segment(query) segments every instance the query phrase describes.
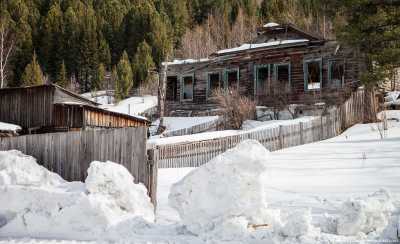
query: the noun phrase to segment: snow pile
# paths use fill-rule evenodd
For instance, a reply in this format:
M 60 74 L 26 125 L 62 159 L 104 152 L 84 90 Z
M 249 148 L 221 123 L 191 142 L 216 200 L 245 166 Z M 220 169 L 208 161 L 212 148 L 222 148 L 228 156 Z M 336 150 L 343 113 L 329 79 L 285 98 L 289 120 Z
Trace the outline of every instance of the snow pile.
M 283 236 L 290 237 L 294 237 L 296 238 L 305 235 L 309 234 L 313 227 L 311 224 L 312 219 L 311 212 L 309 209 L 305 211 L 301 210 L 298 210 L 293 212 L 288 215 L 287 220 L 283 227 L 281 228 L 281 232 Z
M 184 224 L 189 231 L 195 234 L 201 234 L 214 231 L 220 226 L 234 226 L 235 230 L 222 235 L 231 235 L 243 228 L 247 229 L 247 224 L 260 224 L 271 223 L 268 218 L 266 198 L 262 180 L 262 173 L 266 170 L 267 166 L 265 162 L 269 155 L 269 151 L 256 141 L 249 140 L 243 142 L 233 149 L 229 150 L 223 154 L 218 156 L 206 164 L 198 168 L 190 173 L 179 182 L 173 185 L 169 197 L 170 205 L 177 210 Z
M 392 92 L 388 92 L 385 97 L 385 106 L 398 105 L 400 105 L 400 91 L 390 91 Z
M 279 24 L 272 22 L 271 22 L 264 24 L 263 28 L 264 27 L 269 28 L 271 27 L 275 27 L 279 26 Z
M 94 161 L 90 166 L 86 183 L 76 182 L 66 182 L 57 175 L 48 171 L 37 164 L 35 159 L 16 151 L 0 152 L 0 174 L 1 178 L 0 189 L 0 237 L 24 237 L 28 236 L 40 238 L 54 238 L 84 240 L 96 239 L 106 235 L 109 229 L 115 229 L 118 224 L 130 220 L 136 220 L 136 222 L 154 221 L 153 208 L 146 193 L 146 189 L 141 185 L 133 183 L 133 178 L 125 168 L 120 165 L 110 162 L 103 163 Z
M 394 207 L 388 192 L 384 190 L 381 190 L 364 199 L 350 200 L 347 201 L 342 204 L 342 211 L 338 219 L 337 226 L 337 231 L 339 235 L 356 235 L 361 232 L 367 234 L 371 232 L 381 232 L 388 225 L 391 214 L 394 210 Z
M 40 187 L 43 186 L 51 186 L 58 185 L 64 183 L 64 180 L 60 176 L 49 171 L 45 168 L 37 164 L 35 160 L 31 157 L 25 155 L 18 151 L 7 151 L 9 152 L 0 151 L 0 187 L 3 187 L 7 185 L 32 186 Z
M 1 122 L 0 123 L 0 131 L 9 131 L 16 132 L 21 130 L 22 128 L 20 126 L 12 124 Z

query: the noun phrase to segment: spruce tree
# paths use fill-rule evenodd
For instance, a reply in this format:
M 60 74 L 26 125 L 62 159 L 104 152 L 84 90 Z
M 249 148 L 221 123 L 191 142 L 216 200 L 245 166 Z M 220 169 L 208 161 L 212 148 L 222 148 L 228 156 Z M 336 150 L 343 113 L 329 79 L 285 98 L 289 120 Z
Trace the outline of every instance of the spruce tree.
M 58 85 L 65 88 L 68 87 L 69 83 L 69 81 L 66 69 L 65 63 L 63 60 L 62 63 L 57 74 L 56 83 Z
M 132 68 L 134 80 L 137 83 L 134 85 L 139 85 L 138 83 L 142 84 L 147 82 L 149 77 L 149 73 L 152 69 L 156 68 L 152 58 L 151 52 L 152 52 L 151 48 L 147 43 L 146 41 L 142 41 L 144 42 L 140 43 L 132 63 Z
M 104 83 L 106 74 L 106 69 L 103 63 L 100 63 L 97 69 L 97 70 L 96 74 L 92 83 L 92 90 L 100 90 L 104 88 L 105 87 Z
M 118 101 L 123 99 L 127 97 L 133 85 L 133 76 L 130 62 L 129 61 L 128 55 L 126 51 L 124 51 L 122 56 L 117 66 L 116 73 L 117 71 L 116 86 L 115 90 L 116 94 L 116 98 Z
M 31 63 L 29 63 L 26 67 L 24 72 L 22 75 L 22 82 L 23 86 L 27 86 L 40 85 L 44 83 L 44 77 L 40 66 L 38 62 L 37 61 L 36 53 L 34 53 L 33 56 Z

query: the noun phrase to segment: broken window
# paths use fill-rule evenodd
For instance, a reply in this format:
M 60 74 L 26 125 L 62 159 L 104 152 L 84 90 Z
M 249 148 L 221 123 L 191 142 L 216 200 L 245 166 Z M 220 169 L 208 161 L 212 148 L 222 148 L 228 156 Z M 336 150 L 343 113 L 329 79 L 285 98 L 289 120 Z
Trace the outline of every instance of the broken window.
M 178 81 L 178 77 L 176 76 L 168 76 L 167 79 L 167 85 L 166 96 L 166 100 L 171 101 L 177 101 L 178 99 Z
M 328 87 L 333 88 L 341 88 L 344 82 L 344 62 L 342 61 L 336 60 L 332 60 L 330 61 L 329 62 L 329 67 L 328 71 L 329 75 L 329 79 Z
M 319 89 L 321 88 L 322 68 L 322 64 L 321 60 L 312 60 L 314 61 L 309 61 L 305 62 L 305 82 L 306 86 L 305 86 L 307 90 L 312 90 Z
M 260 66 L 256 68 L 256 95 L 265 95 L 267 92 L 267 88 L 269 76 L 269 69 L 268 65 L 264 66 Z
M 237 70 L 228 70 L 230 71 L 226 71 L 226 79 L 228 88 L 232 89 L 232 88 L 236 89 L 238 88 L 239 76 L 239 71 Z
M 221 82 L 219 73 L 209 73 L 208 76 L 208 96 L 211 96 L 216 89 L 218 89 L 222 88 L 222 82 Z
M 183 96 L 183 100 L 192 100 L 193 98 L 193 76 L 186 76 L 184 77 L 183 78 Z

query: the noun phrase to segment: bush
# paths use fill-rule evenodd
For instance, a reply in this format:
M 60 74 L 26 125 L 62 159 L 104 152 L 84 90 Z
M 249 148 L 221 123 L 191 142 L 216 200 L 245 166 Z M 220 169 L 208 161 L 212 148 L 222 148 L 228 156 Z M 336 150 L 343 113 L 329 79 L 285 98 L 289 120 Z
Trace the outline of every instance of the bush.
M 217 89 L 213 92 L 213 96 L 216 102 L 223 111 L 223 114 L 225 122 L 225 127 L 232 129 L 240 129 L 244 121 L 247 120 L 255 119 L 256 115 L 256 103 L 252 100 L 246 97 L 239 94 L 238 90 L 234 89 Z

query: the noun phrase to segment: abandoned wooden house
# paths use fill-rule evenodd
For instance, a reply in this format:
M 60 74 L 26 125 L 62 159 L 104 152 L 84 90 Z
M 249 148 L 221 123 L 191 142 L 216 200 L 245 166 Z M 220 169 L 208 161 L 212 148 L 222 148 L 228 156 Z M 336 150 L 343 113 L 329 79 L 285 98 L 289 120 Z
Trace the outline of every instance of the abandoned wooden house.
M 146 119 L 110 111 L 99 108 L 97 103 L 93 102 L 54 84 L 46 85 L 16 88 L 8 88 L 0 89 L 0 121 L 8 123 L 16 124 L 22 127 L 24 133 L 34 133 L 64 131 L 93 129 L 98 128 L 113 128 L 150 126 L 150 122 Z
M 323 102 L 327 94 L 340 97 L 346 89 L 357 87 L 360 74 L 364 67 L 360 54 L 356 51 L 338 44 L 336 40 L 328 40 L 302 30 L 291 24 L 283 24 L 269 23 L 257 29 L 257 37 L 251 42 L 235 48 L 220 50 L 211 54 L 209 58 L 197 60 L 176 60 L 167 64 L 166 112 L 173 113 L 177 111 L 189 111 L 193 115 L 213 111 L 217 108 L 213 99 L 213 90 L 219 88 L 237 88 L 240 94 L 253 98 L 260 105 L 268 106 L 272 104 L 274 90 L 288 90 L 288 102 L 293 103 Z

